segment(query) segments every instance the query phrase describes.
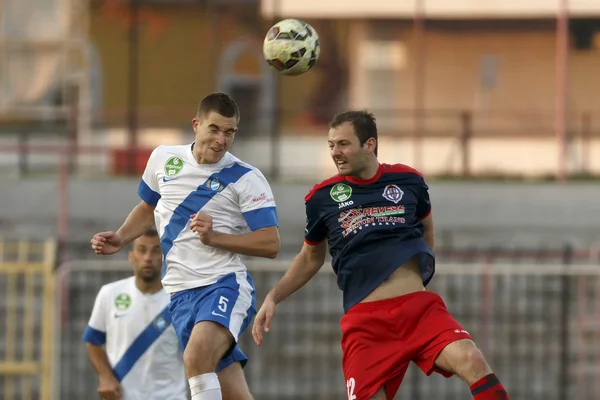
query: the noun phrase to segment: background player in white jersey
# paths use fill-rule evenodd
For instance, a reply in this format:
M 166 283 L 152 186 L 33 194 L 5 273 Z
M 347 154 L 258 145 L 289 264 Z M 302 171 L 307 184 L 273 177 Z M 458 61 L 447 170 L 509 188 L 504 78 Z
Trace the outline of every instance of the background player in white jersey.
M 162 289 L 160 278 L 162 256 L 158 234 L 155 230 L 150 230 L 135 240 L 129 253 L 129 260 L 133 268 L 133 276 L 128 278 L 104 285 L 97 295 L 89 323 L 83 335 L 89 357 L 99 377 L 98 393 L 103 398 L 109 400 L 149 400 L 158 399 L 187 400 L 189 397 L 180 347 L 168 313 L 169 297 Z
M 228 365 L 230 356 L 240 351 L 237 345 L 239 335 L 245 330 L 257 310 L 254 286 L 239 255 L 276 258 L 280 246 L 274 198 L 270 186 L 259 170 L 241 161 L 228 152 L 238 128 L 239 110 L 233 99 L 224 93 L 213 93 L 202 100 L 192 124 L 196 135 L 194 143 L 181 146 L 158 146 L 151 155 L 138 190 L 142 202 L 134 208 L 121 228 L 116 232 L 105 232 L 95 235 L 91 242 L 96 254 L 113 254 L 155 223 L 160 234 L 163 257 L 163 286 L 171 296 L 170 311 L 174 327 L 184 351 L 184 360 L 193 400 L 245 400 L 251 397 L 239 362 Z

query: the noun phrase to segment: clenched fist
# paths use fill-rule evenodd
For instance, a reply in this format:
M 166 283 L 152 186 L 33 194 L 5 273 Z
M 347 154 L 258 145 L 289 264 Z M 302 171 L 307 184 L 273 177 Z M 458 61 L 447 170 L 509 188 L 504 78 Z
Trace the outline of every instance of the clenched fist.
M 108 255 L 116 253 L 121 249 L 122 245 L 122 240 L 120 236 L 114 232 L 100 232 L 95 235 L 91 240 L 91 246 L 95 253 L 99 255 Z
M 214 234 L 213 229 L 213 222 L 212 217 L 204 213 L 199 212 L 199 213 L 191 215 L 192 221 L 190 227 L 192 231 L 198 233 L 201 242 L 206 245 L 211 245 L 212 239 Z
M 97 391 L 101 398 L 107 400 L 122 400 L 122 390 L 120 385 L 118 381 L 113 377 L 100 377 L 100 381 L 99 386 Z

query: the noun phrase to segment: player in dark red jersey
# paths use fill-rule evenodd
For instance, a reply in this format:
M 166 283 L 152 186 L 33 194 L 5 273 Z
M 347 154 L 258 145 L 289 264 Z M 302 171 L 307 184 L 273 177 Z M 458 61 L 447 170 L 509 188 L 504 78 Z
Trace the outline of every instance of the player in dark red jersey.
M 253 335 L 257 344 L 262 345 L 262 327 L 268 332 L 275 313 L 276 305 L 307 283 L 324 263 L 328 244 L 339 287 L 342 291 L 345 315 L 341 318 L 343 366 L 349 400 L 393 399 L 409 365 L 412 360 L 428 375 L 437 372 L 446 377 L 456 374 L 467 382 L 475 400 L 507 400 L 508 395 L 467 332 L 450 314 L 439 295 L 424 290 L 435 271 L 434 244 L 434 229 L 427 184 L 419 172 L 407 166 L 380 164 L 377 158 L 377 128 L 373 115 L 363 111 L 349 111 L 336 116 L 329 127 L 329 146 L 339 174 L 313 187 L 305 199 L 307 219 L 304 246 L 284 276 L 267 296 L 254 321 Z

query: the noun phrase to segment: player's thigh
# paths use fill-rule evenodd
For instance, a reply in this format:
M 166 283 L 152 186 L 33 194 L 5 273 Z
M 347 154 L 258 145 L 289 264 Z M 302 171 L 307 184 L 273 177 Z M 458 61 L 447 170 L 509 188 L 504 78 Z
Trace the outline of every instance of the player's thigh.
M 174 327 L 184 352 L 184 356 L 191 357 L 195 354 L 206 354 L 205 346 L 211 346 L 212 351 L 208 354 L 219 353 L 221 358 L 232 350 L 240 335 L 248 325 L 255 312 L 255 292 L 253 284 L 248 274 L 244 272 L 240 272 L 225 275 L 214 284 L 206 287 L 184 291 L 172 296 L 170 310 Z M 222 352 L 221 344 L 226 337 L 228 345 Z M 187 351 L 191 345 L 195 350 Z
M 367 400 L 372 398 L 384 388 L 388 400 L 393 398 L 405 374 L 413 353 L 407 353 L 393 326 L 389 325 L 389 314 L 385 308 L 381 310 L 375 310 L 365 306 L 356 307 L 345 314 L 341 321 L 342 337 L 342 364 L 348 399 L 357 400 Z
M 206 292 L 201 289 L 194 289 L 178 293 L 172 297 L 169 309 L 173 326 L 184 352 L 184 362 L 189 373 L 190 366 L 194 371 L 200 363 L 204 369 L 207 363 L 215 365 L 232 346 L 233 342 L 233 336 L 227 327 L 204 318 L 203 314 L 210 314 L 210 310 L 202 307 L 206 299 Z
M 211 321 L 201 321 L 194 326 L 183 356 L 186 369 L 196 368 L 215 370 L 219 361 L 227 353 L 231 350 L 234 344 L 234 338 L 230 331 L 224 326 Z
M 250 321 L 256 312 L 256 302 L 254 286 L 250 277 L 246 272 L 238 272 L 229 274 L 223 277 L 216 283 L 210 287 L 208 293 L 204 296 L 196 314 L 196 318 L 195 323 L 206 321 L 210 321 L 222 325 L 231 332 L 234 342 L 237 342 L 241 334 L 247 327 Z
M 469 339 L 461 339 L 448 344 L 439 354 L 435 361 L 436 367 L 457 375 L 471 385 L 492 372 L 480 350 L 478 349 L 473 341 Z
M 442 299 L 434 293 L 428 293 L 422 296 L 426 307 L 421 318 L 419 319 L 412 346 L 419 348 L 418 356 L 413 360 L 425 374 L 430 375 L 434 372 L 439 373 L 446 377 L 456 374 L 468 382 L 472 382 L 472 376 L 478 376 L 481 371 L 487 368 L 481 354 L 474 344 L 469 334 L 448 311 Z
M 384 388 L 381 388 L 376 394 L 368 399 L 369 400 L 387 400 L 386 393 Z
M 408 368 L 407 364 L 396 371 L 387 371 L 382 374 L 370 375 L 376 379 L 371 380 L 368 378 L 369 374 L 365 375 L 356 374 L 358 378 L 351 378 L 346 381 L 347 400 L 392 400 L 397 392 Z M 368 371 L 365 368 L 364 372 Z M 364 379 L 366 375 L 367 379 Z
M 242 368 L 239 362 L 234 362 L 219 372 L 217 373 L 220 382 L 223 400 L 253 400 Z

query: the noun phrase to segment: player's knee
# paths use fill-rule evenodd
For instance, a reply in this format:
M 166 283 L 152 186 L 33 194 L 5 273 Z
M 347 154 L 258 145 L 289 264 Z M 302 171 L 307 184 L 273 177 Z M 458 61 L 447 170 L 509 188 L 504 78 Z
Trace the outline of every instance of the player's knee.
M 204 373 L 214 372 L 219 361 L 231 346 L 232 342 L 231 334 L 224 328 L 216 324 L 210 323 L 200 323 L 195 326 L 187 346 L 183 355 L 183 359 L 188 375 L 193 376 Z
M 236 362 L 220 371 L 218 375 L 221 385 L 223 400 L 254 400 L 251 394 L 245 378 L 245 376 L 240 363 Z
M 207 359 L 201 355 L 200 355 L 197 347 L 192 348 L 192 347 L 188 345 L 185 350 L 183 354 L 183 359 L 184 365 L 189 376 L 193 376 L 204 373 L 212 372 L 210 366 L 206 364 Z
M 465 348 L 462 357 L 462 363 L 464 366 L 461 376 L 468 382 L 475 382 L 491 372 L 487 363 L 481 351 L 476 346 L 470 346 Z
M 212 349 L 205 341 L 198 341 L 192 346 L 188 345 L 183 354 L 183 360 L 186 370 L 190 376 L 211 372 L 214 372 L 220 357 L 213 347 Z

